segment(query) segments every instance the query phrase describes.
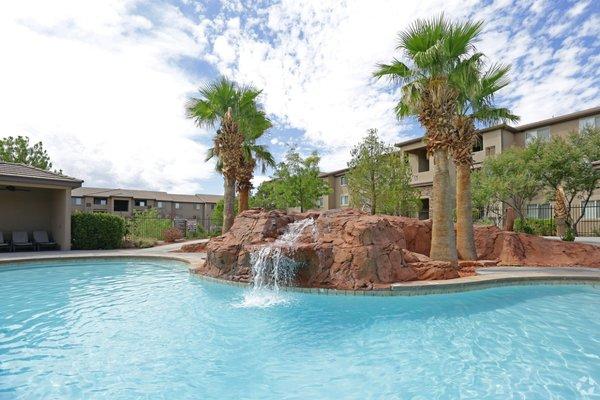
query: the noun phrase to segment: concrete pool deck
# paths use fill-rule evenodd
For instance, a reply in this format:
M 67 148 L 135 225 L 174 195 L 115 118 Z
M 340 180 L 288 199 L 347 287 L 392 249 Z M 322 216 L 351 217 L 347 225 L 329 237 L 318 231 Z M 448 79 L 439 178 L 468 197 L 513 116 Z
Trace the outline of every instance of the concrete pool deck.
M 534 267 L 511 266 L 507 267 L 487 267 L 476 269 L 477 275 L 455 279 L 434 281 L 413 281 L 390 284 L 389 288 L 370 290 L 343 290 L 323 288 L 311 288 L 291 287 L 283 288 L 281 290 L 308 293 L 338 295 L 391 296 L 407 296 L 450 293 L 484 289 L 501 286 L 547 284 L 589 284 L 600 287 L 600 269 L 594 268 L 568 267 Z M 132 257 L 163 258 L 177 260 L 188 263 L 191 271 L 206 258 L 206 253 L 188 253 L 176 252 L 182 244 L 199 243 L 207 240 L 203 239 L 154 247 L 145 249 L 85 250 L 0 253 L 0 266 L 23 262 L 37 261 L 104 257 L 109 258 Z M 248 286 L 248 283 L 227 281 L 220 279 L 197 275 L 199 278 L 237 286 Z

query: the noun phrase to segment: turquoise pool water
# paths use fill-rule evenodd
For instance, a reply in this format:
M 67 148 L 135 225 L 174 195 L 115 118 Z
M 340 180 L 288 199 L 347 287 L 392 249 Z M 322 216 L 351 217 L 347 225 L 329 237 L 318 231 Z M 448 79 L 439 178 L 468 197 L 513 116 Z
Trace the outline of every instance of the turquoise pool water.
M 246 289 L 210 283 L 188 274 L 184 265 L 169 261 L 101 260 L 0 268 L 0 399 L 366 399 L 562 399 L 599 398 L 600 392 L 600 289 L 589 286 L 537 286 L 507 287 L 457 294 L 416 297 L 365 297 L 327 296 L 287 293 L 268 307 L 254 307 Z

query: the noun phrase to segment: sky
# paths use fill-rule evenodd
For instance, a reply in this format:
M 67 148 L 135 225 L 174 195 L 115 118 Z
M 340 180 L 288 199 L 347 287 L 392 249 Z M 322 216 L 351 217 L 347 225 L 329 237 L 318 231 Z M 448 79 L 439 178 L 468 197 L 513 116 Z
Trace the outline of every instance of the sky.
M 214 170 L 214 163 L 205 161 L 205 152 L 211 145 L 213 130 L 195 126 L 185 115 L 185 102 L 196 94 L 199 87 L 221 75 L 263 89 L 260 101 L 275 126 L 261 138 L 279 162 L 291 145 L 305 155 L 316 149 L 322 157 L 320 167 L 324 172 L 345 167 L 352 147 L 373 127 L 388 144 L 423 135 L 415 119 L 397 120 L 392 110 L 399 98 L 398 87 L 371 78 L 376 64 L 403 57 L 396 49 L 397 34 L 418 18 L 428 18 L 442 12 L 452 20 L 483 20 L 486 25 L 476 48 L 485 54 L 487 62 L 511 63 L 511 84 L 500 92 L 496 103 L 511 108 L 526 123 L 600 105 L 600 0 L 574 1 L 546 0 L 492 1 L 454 0 L 363 0 L 349 1 L 305 0 L 262 1 L 122 0 L 67 0 L 39 1 L 19 0 L 0 4 L 0 137 L 26 135 L 33 141 L 41 140 L 54 162 L 64 173 L 85 180 L 84 186 L 160 190 L 185 194 L 200 193 L 222 194 L 222 179 Z M 255 185 L 267 179 L 269 174 L 256 173 Z

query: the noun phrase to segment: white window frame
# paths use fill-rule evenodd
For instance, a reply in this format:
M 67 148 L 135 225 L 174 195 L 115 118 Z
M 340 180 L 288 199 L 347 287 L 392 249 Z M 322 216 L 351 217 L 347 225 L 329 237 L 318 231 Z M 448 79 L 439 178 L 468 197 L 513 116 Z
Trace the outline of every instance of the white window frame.
M 594 128 L 600 128 L 600 115 L 594 115 L 596 116 L 591 116 L 579 119 L 579 130 L 581 131 L 586 127 L 588 126 Z
M 81 197 L 73 197 L 73 204 L 79 206 L 83 205 L 83 198 Z
M 588 220 L 593 220 L 600 219 L 600 200 L 590 200 L 587 204 L 586 209 L 585 207 L 584 215 L 583 219 Z M 585 202 L 581 202 L 581 207 L 583 208 L 585 204 Z
M 532 219 L 551 219 L 551 208 L 549 203 L 537 204 L 532 203 L 527 205 L 526 212 L 526 217 Z
M 134 206 L 139 207 L 146 207 L 147 205 L 147 200 L 134 199 Z
M 543 127 L 537 129 L 526 131 L 525 136 L 525 144 L 527 145 L 533 142 L 534 140 L 539 139 L 545 141 L 549 141 L 551 136 L 550 131 L 550 127 Z
M 175 203 L 174 204 L 175 209 L 180 209 L 181 207 L 180 208 L 180 203 L 177 202 Z
M 195 208 L 196 210 L 200 210 L 201 208 L 201 204 L 199 203 L 195 203 Z
M 159 208 L 163 208 L 163 203 L 162 201 L 158 201 L 156 204 L 156 207 Z
M 93 204 L 96 205 L 106 206 L 108 203 L 108 199 L 104 198 L 94 198 L 93 200 Z M 96 200 L 99 200 L 99 203 L 96 203 Z
M 341 206 L 345 206 L 349 205 L 349 195 L 341 195 L 340 198 L 340 204 Z
M 347 186 L 347 177 L 345 175 L 341 175 L 343 176 L 340 176 L 340 186 L 344 187 Z
M 322 197 L 317 200 L 317 207 L 319 208 L 323 208 L 324 202 L 323 198 Z

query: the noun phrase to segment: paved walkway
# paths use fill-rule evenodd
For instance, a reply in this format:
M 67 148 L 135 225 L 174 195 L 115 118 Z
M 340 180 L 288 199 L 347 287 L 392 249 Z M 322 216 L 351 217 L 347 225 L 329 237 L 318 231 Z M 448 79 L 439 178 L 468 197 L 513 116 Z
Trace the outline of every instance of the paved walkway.
M 600 246 L 600 237 L 595 237 L 591 236 L 593 237 L 577 237 L 575 238 L 575 242 L 591 244 L 598 245 Z M 561 238 L 557 236 L 544 236 L 544 238 L 555 240 L 561 240 Z
M 207 242 L 208 238 L 188 241 L 164 245 L 143 249 L 127 249 L 105 250 L 86 250 L 52 251 L 20 252 L 4 253 L 0 253 L 0 265 L 17 261 L 41 260 L 74 258 L 97 257 L 117 257 L 122 256 L 133 257 L 137 256 L 144 257 L 166 257 L 188 261 L 193 265 L 205 258 L 205 253 L 180 253 L 175 251 L 180 249 L 183 244 L 190 244 Z

